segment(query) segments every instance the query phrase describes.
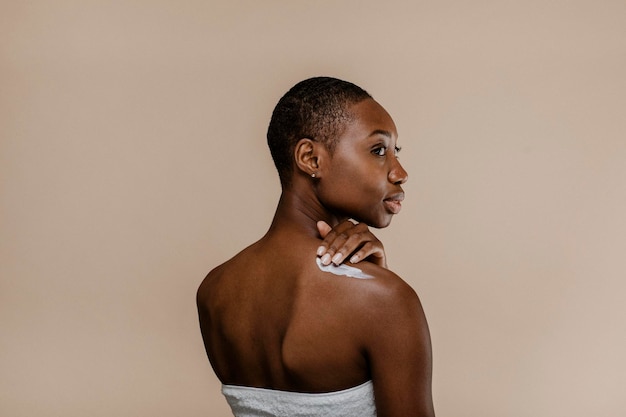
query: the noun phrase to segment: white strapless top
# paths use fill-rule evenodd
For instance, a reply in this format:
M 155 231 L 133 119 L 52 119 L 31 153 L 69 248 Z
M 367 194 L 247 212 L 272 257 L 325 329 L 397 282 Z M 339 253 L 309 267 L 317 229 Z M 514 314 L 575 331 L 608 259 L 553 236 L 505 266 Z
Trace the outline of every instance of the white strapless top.
M 372 380 L 345 390 L 324 393 L 303 393 L 230 385 L 222 385 L 222 392 L 236 417 L 355 417 L 375 417 L 376 413 Z

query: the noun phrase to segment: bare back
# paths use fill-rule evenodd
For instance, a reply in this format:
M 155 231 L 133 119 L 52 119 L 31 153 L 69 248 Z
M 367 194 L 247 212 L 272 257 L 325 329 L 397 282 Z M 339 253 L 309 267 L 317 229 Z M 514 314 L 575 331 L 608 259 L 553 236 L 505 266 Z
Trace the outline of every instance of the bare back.
M 433 416 L 431 384 L 432 365 L 430 340 L 427 323 L 419 300 L 412 288 L 392 272 L 368 262 L 359 263 L 358 267 L 373 279 L 356 279 L 321 271 L 314 260 L 318 239 L 282 239 L 272 242 L 264 238 L 210 272 L 198 290 L 198 306 L 201 329 L 209 359 L 222 384 L 311 393 L 338 391 L 372 380 L 378 416 Z
M 365 323 L 362 309 L 371 283 L 364 280 L 338 276 L 321 271 L 316 265 L 314 252 L 319 241 L 312 239 L 294 246 L 294 242 L 287 248 L 261 240 L 211 272 L 200 287 L 198 297 L 202 333 L 209 358 L 222 383 L 305 392 L 325 392 L 349 388 L 371 379 L 366 356 L 363 351 Z

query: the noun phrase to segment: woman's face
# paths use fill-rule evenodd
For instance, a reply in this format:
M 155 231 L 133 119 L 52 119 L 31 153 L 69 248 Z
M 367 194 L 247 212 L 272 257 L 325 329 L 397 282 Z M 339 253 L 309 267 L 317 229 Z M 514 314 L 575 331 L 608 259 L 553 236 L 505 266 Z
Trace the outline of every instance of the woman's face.
M 324 168 L 323 177 L 318 185 L 318 195 L 322 204 L 331 211 L 341 217 L 348 217 L 375 227 L 380 228 L 388 226 L 393 215 L 399 213 L 404 195 L 401 185 L 407 180 L 408 175 L 397 159 L 397 132 L 394 122 L 384 108 L 371 98 L 354 105 L 349 109 L 353 116 L 353 120 L 346 124 L 344 132 L 339 138 L 328 165 Z

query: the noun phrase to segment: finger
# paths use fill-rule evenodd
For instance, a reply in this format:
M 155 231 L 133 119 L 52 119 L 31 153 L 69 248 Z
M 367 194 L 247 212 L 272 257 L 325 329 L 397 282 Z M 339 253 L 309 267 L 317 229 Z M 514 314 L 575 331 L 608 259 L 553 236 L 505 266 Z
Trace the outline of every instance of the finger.
M 321 237 L 325 238 L 332 229 L 330 225 L 324 221 L 318 221 L 317 223 L 317 227 Z
M 337 265 L 341 263 L 351 254 L 361 248 L 366 244 L 372 240 L 373 235 L 366 233 L 360 233 L 356 232 L 351 235 L 344 241 L 342 246 L 339 246 L 338 240 L 332 244 L 337 246 L 336 254 L 332 258 L 332 262 Z M 354 232 L 354 229 L 350 231 Z
M 366 259 L 382 267 L 387 268 L 385 253 L 380 242 L 375 243 L 371 242 L 367 242 L 357 251 L 350 257 L 349 261 L 352 263 L 357 263 L 361 261 Z
M 349 238 L 349 236 L 345 233 L 336 233 L 333 238 L 328 247 L 325 254 L 322 257 L 322 263 L 326 265 L 330 264 L 332 262 L 338 265 L 341 262 L 339 261 L 344 259 L 349 252 L 341 251 L 341 249 Z
M 331 229 L 327 223 L 320 221 L 317 224 L 318 230 L 323 238 L 323 240 L 316 252 L 317 256 L 322 257 L 322 263 L 326 265 L 330 264 L 332 256 L 334 256 L 337 250 L 337 247 L 342 244 L 348 237 L 347 232 L 356 226 L 351 222 L 347 220 Z
M 330 229 L 331 230 L 325 230 L 325 225 L 329 227 L 325 222 L 320 221 L 318 224 L 318 230 L 320 231 L 320 235 L 324 238 L 320 245 L 317 249 L 316 253 L 318 257 L 322 257 L 322 263 L 327 264 L 330 262 L 326 262 L 326 257 L 324 256 L 327 252 L 329 247 L 335 239 L 337 234 L 334 230 Z

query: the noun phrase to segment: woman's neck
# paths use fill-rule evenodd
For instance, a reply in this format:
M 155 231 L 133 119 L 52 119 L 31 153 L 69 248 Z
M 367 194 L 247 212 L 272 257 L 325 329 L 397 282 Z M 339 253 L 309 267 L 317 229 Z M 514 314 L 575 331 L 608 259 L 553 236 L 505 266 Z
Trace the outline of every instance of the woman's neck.
M 319 238 L 319 233 L 317 227 L 317 221 L 323 221 L 332 226 L 334 226 L 344 219 L 334 215 L 324 208 L 312 192 L 298 192 L 291 189 L 284 189 L 281 195 L 268 235 L 279 233 L 293 233 L 305 235 L 312 237 Z

